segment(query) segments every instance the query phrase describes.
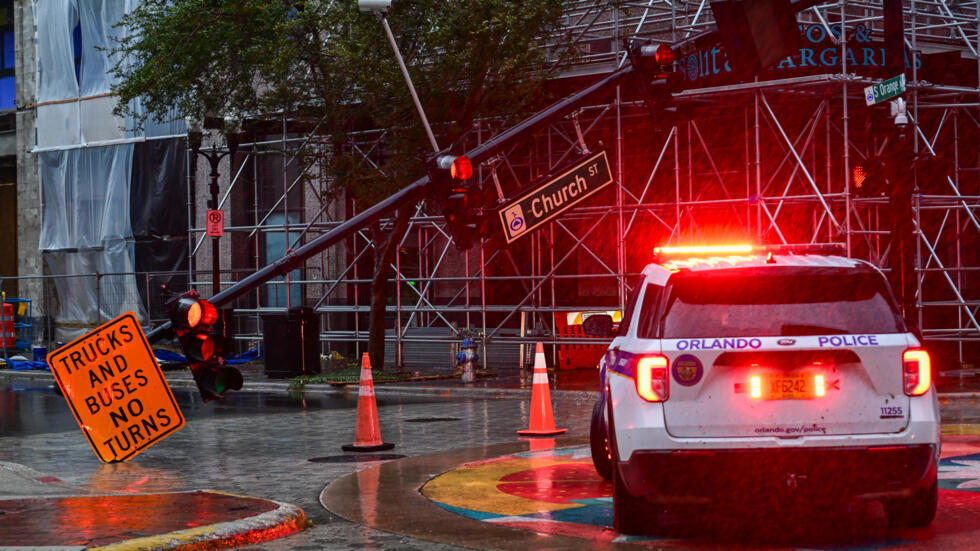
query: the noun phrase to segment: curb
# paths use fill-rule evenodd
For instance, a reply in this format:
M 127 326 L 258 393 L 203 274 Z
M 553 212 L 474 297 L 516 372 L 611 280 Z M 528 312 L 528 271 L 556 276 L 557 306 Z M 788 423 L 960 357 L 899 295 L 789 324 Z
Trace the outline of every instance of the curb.
M 154 535 L 143 536 L 91 548 L 106 551 L 165 550 L 195 551 L 228 548 L 248 545 L 284 537 L 305 529 L 308 525 L 305 513 L 300 507 L 284 502 L 214 490 L 191 490 L 176 492 L 162 492 L 138 495 L 159 497 L 204 493 L 272 504 L 275 508 L 246 517 Z M 72 487 L 55 477 L 47 476 L 24 465 L 10 462 L 0 462 L 0 469 L 13 477 L 14 492 L 0 496 L 3 500 L 83 499 L 110 497 L 120 498 L 138 494 L 94 493 Z M 41 547 L 5 546 L 0 544 L 0 551 L 72 551 L 85 548 L 73 545 L 58 545 Z M 47 487 L 50 483 L 52 491 L 32 492 L 33 487 L 22 487 L 17 484 L 18 477 L 26 484 Z
M 272 500 L 267 500 L 278 505 L 277 509 L 243 519 L 182 530 L 159 535 L 136 538 L 100 547 L 88 548 L 94 551 L 148 551 L 169 550 L 192 551 L 238 547 L 281 538 L 303 530 L 308 526 L 304 510 L 294 505 Z M 251 497 L 213 490 L 206 491 L 236 497 Z

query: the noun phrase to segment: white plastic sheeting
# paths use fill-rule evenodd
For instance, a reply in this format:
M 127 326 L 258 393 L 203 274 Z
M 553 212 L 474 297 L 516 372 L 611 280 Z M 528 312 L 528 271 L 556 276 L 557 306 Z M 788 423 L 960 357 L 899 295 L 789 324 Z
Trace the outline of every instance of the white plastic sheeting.
M 38 74 L 39 81 L 38 92 L 38 102 L 44 102 L 62 100 L 79 97 L 79 88 L 75 74 L 74 53 L 72 33 L 79 20 L 76 0 L 43 0 L 36 3 Z
M 173 122 L 157 123 L 149 120 L 143 132 L 133 133 L 134 122 L 111 115 L 117 99 L 109 94 L 113 81 L 109 71 L 117 62 L 110 51 L 127 31 L 114 26 L 141 0 L 34 0 L 37 34 L 38 85 L 36 131 L 42 193 L 42 226 L 39 247 L 44 253 L 48 274 L 63 276 L 56 281 L 59 309 L 54 313 L 58 327 L 58 340 L 67 340 L 122 313 L 133 310 L 141 319 L 147 319 L 136 281 L 130 202 L 132 180 L 133 138 L 171 136 L 185 133 L 184 119 L 175 112 L 166 114 Z M 174 180 L 183 179 L 183 174 L 174 174 Z
M 116 56 L 111 55 L 110 50 L 117 45 L 117 39 L 124 33 L 123 29 L 114 27 L 126 12 L 127 2 L 119 0 L 76 0 L 78 3 L 81 37 L 80 96 L 90 98 L 80 102 L 80 116 L 82 136 L 83 141 L 88 143 L 110 141 L 132 136 L 132 132 L 126 132 L 128 122 L 120 117 L 113 116 L 112 111 L 116 104 L 115 97 L 90 97 L 108 93 L 115 79 L 108 72 L 116 63 Z
M 104 242 L 132 237 L 130 219 L 129 190 L 132 167 L 133 144 L 44 152 L 39 154 L 43 205 L 40 250 L 76 249 L 101 247 Z
M 134 274 L 134 251 L 130 218 L 130 188 L 133 148 L 132 143 L 111 146 L 82 148 L 39 153 L 43 205 L 40 249 L 44 251 L 49 274 L 70 276 L 56 280 L 60 309 L 55 315 L 59 325 L 92 325 L 106 321 L 124 312 L 133 311 L 141 318 L 145 318 Z M 58 336 L 59 340 L 72 336 L 69 332 Z
M 135 312 L 140 319 L 145 319 L 145 309 L 140 301 L 133 273 L 134 269 L 133 243 L 119 240 L 107 242 L 101 250 L 65 251 L 46 252 L 44 256 L 50 274 L 72 274 L 68 277 L 59 277 L 54 280 L 58 298 L 58 309 L 55 313 L 56 329 L 55 339 L 62 342 L 70 341 L 89 331 L 97 325 L 128 311 Z M 130 273 L 118 274 L 118 269 L 128 270 Z
M 147 121 L 144 130 L 136 135 L 131 129 L 135 126 L 132 119 L 125 120 L 112 114 L 117 98 L 108 95 L 114 78 L 108 72 L 117 62 L 111 51 L 126 30 L 114 26 L 139 0 L 42 0 L 35 3 L 37 22 L 37 51 L 39 82 L 37 104 L 37 148 L 44 149 L 111 142 L 140 136 L 157 137 L 184 134 L 185 127 L 181 116 L 175 112 L 165 113 L 166 123 Z M 73 34 L 77 25 L 80 36 L 80 50 L 76 51 Z M 75 58 L 81 58 L 76 76 Z M 142 109 L 138 100 L 135 108 Z
M 148 117 L 144 124 L 143 133 L 147 138 L 169 136 L 186 135 L 186 124 L 183 116 L 176 109 L 172 109 L 161 117 L 164 122 L 157 122 L 152 117 Z M 143 112 L 142 107 L 140 107 L 140 112 Z M 129 128 L 134 127 L 130 123 Z
M 80 92 L 83 97 L 109 92 L 114 79 L 108 72 L 116 63 L 116 59 L 108 50 L 116 46 L 123 29 L 114 27 L 126 12 L 127 2 L 116 0 L 77 0 L 81 32 L 82 52 L 81 50 Z
M 74 52 L 72 34 L 78 19 L 76 0 L 43 0 L 35 5 L 37 26 L 38 90 L 38 103 L 72 99 L 79 97 L 79 86 L 75 75 Z M 40 105 L 37 109 L 37 141 L 39 147 L 75 144 L 80 142 L 79 121 L 79 107 L 77 102 Z

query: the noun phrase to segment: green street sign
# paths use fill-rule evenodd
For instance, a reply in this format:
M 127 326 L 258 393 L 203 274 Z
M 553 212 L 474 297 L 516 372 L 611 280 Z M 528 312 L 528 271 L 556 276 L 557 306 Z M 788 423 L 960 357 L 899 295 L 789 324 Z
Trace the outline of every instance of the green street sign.
M 906 82 L 904 73 L 865 88 L 864 91 L 866 102 L 869 106 L 883 101 L 891 99 L 905 92 L 906 88 Z

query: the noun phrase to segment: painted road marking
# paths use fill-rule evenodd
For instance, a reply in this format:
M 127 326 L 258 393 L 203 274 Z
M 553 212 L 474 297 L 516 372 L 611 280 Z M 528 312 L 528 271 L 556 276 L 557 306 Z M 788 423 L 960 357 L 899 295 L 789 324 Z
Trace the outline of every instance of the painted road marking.
M 421 494 L 444 509 L 460 515 L 490 523 L 542 533 L 570 536 L 596 541 L 644 543 L 653 545 L 684 546 L 692 542 L 683 536 L 645 537 L 623 536 L 612 530 L 612 484 L 601 479 L 593 468 L 588 447 L 529 452 L 467 464 L 434 478 L 424 485 Z M 943 457 L 939 465 L 940 512 L 930 530 L 888 530 L 883 526 L 873 530 L 863 526 L 851 527 L 863 540 L 861 548 L 885 549 L 909 545 L 939 548 L 963 548 L 960 542 L 980 536 L 980 492 L 980 440 L 967 436 L 950 435 L 943 440 Z M 980 425 L 955 426 L 966 434 L 975 434 Z M 846 537 L 841 541 L 823 546 L 852 548 Z

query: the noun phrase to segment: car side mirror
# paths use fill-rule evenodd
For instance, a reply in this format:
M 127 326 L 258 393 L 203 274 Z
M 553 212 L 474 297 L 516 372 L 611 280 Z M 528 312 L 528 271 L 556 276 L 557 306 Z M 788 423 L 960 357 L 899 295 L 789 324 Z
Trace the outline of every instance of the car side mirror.
M 611 316 L 607 314 L 595 314 L 586 318 L 583 322 L 583 330 L 587 335 L 599 337 L 606 337 L 612 335 L 613 325 L 613 321 Z

